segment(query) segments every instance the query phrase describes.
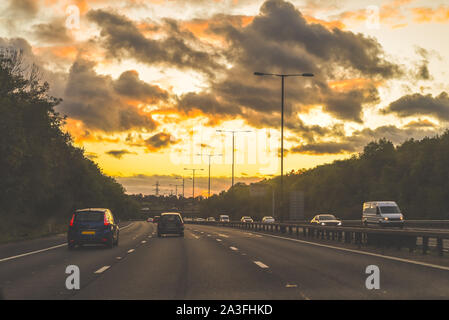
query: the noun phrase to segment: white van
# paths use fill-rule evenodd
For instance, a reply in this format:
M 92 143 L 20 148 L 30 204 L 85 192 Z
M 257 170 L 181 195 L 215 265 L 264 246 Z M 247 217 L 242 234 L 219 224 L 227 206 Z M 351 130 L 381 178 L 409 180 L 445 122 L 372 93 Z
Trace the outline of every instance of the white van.
M 227 215 L 220 215 L 219 218 L 219 222 L 230 222 L 229 216 Z
M 404 218 L 396 202 L 392 201 L 373 201 L 371 202 L 366 202 L 363 204 L 362 225 L 366 226 L 370 225 L 374 225 L 382 227 L 385 226 L 395 226 L 403 228 L 404 224 Z

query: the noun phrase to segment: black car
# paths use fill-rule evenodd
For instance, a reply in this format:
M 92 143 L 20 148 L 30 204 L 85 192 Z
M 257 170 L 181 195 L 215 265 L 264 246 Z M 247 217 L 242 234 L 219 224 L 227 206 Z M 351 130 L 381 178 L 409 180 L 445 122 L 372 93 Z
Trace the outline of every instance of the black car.
M 103 244 L 110 248 L 119 243 L 119 232 L 118 219 L 115 218 L 109 209 L 99 208 L 91 208 L 87 209 L 77 210 L 73 215 L 68 228 L 68 248 L 73 249 L 76 245 L 91 244 Z
M 184 225 L 182 217 L 180 213 L 172 212 L 167 213 L 162 213 L 158 221 L 157 230 L 157 234 L 159 238 L 164 234 L 179 234 L 182 238 L 184 235 Z

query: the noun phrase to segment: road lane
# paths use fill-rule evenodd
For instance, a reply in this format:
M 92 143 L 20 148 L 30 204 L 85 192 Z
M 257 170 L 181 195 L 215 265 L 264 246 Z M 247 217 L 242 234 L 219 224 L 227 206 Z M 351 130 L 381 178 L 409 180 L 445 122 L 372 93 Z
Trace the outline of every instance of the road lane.
M 253 233 L 237 229 L 196 225 L 195 229 L 216 235 L 223 232 L 229 238 L 222 238 L 224 245 L 237 247 L 241 251 L 246 253 L 250 259 L 261 261 L 268 265 L 274 274 L 287 283 L 297 283 L 307 296 L 312 299 L 449 299 L 449 271 L 396 261 L 388 260 L 382 257 L 370 256 L 322 247 L 271 237 L 267 235 L 256 237 L 257 233 Z M 365 281 L 368 276 L 364 271 L 368 265 L 378 265 L 381 272 L 381 290 L 366 290 Z
M 16 259 L 0 262 L 0 293 L 4 299 L 64 299 L 74 293 L 65 289 L 65 279 L 69 275 L 65 274 L 65 270 L 68 265 L 76 265 L 80 268 L 81 276 L 81 286 L 86 285 L 97 278 L 93 272 L 106 265 L 113 265 L 119 261 L 118 257 L 125 257 L 127 250 L 141 246 L 140 240 L 147 239 L 148 234 L 152 233 L 154 228 L 152 223 L 142 222 L 135 222 L 130 227 L 122 229 L 120 233 L 120 241 L 119 246 L 111 249 L 100 246 L 87 246 L 69 251 L 66 246 L 26 256 Z
M 305 299 L 298 288 L 288 288 L 268 271 L 255 264 L 250 259 L 235 252 L 203 234 L 199 233 L 194 237 L 193 230 L 186 226 L 185 238 L 173 236 L 152 239 L 148 245 L 138 249 L 125 261 L 110 268 L 97 280 L 78 292 L 73 298 L 78 299 L 186 299 L 201 300 L 216 299 L 220 300 L 233 299 Z

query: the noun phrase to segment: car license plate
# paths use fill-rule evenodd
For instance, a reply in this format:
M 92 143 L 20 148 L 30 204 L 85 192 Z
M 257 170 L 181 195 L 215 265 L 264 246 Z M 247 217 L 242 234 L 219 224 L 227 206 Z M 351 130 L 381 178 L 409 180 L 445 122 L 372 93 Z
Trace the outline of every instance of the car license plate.
M 82 231 L 82 234 L 85 235 L 95 235 L 95 231 Z

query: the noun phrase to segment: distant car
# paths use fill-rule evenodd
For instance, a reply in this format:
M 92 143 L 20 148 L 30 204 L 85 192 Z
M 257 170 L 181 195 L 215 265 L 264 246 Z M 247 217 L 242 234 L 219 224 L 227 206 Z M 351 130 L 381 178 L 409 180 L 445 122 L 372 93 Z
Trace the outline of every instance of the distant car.
M 176 212 L 168 212 L 166 213 L 162 213 L 158 222 L 157 233 L 158 237 L 160 237 L 164 234 L 177 234 L 182 237 L 184 236 L 184 223 L 181 214 Z
M 153 223 L 158 223 L 158 221 L 160 217 L 161 216 L 155 216 L 153 219 Z
M 209 217 L 208 216 L 207 221 L 216 221 L 214 217 Z
M 230 222 L 229 216 L 227 215 L 220 215 L 219 218 L 219 222 Z
M 262 218 L 262 222 L 265 223 L 274 223 L 275 221 L 275 219 L 271 216 L 265 216 Z
M 105 208 L 91 208 L 87 209 L 76 210 L 71 219 L 69 224 L 67 236 L 68 244 L 68 249 L 73 249 L 76 245 L 91 244 L 103 244 L 110 248 L 119 243 L 119 232 L 118 219 L 115 218 L 110 210 Z
M 147 220 L 147 222 L 153 222 L 153 218 L 149 217 Z
M 199 217 L 194 220 L 200 222 L 205 221 L 205 219 L 200 217 Z
M 395 226 L 403 228 L 404 224 L 404 217 L 395 201 L 374 201 L 372 202 L 365 202 L 363 205 L 362 222 L 363 226 L 374 225 L 382 227 L 387 226 Z
M 251 217 L 247 216 L 242 216 L 241 220 L 239 221 L 244 222 L 249 222 L 247 223 L 252 222 L 253 222 L 253 219 Z
M 183 220 L 185 221 L 183 222 L 191 222 L 192 220 L 193 219 L 189 217 L 185 217 Z
M 319 214 L 321 215 L 317 215 L 309 222 L 312 224 L 320 225 L 325 226 L 341 226 L 342 224 L 343 223 L 334 216 L 335 215 L 329 214 Z

